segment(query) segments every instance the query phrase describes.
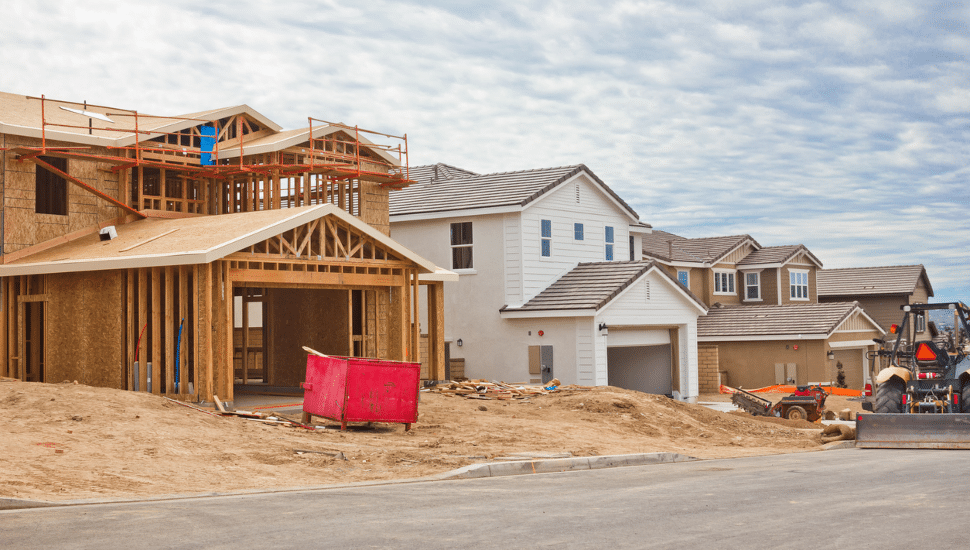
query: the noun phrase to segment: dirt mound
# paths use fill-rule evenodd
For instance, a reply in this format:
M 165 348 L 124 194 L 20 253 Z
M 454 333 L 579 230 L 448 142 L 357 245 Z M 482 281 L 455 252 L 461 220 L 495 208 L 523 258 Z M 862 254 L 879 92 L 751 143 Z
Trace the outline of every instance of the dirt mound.
M 56 500 L 113 496 L 178 494 L 258 488 L 304 486 L 369 480 L 419 477 L 505 456 L 564 452 L 577 456 L 667 451 L 706 459 L 819 450 L 819 430 L 801 430 L 716 411 L 658 396 L 609 387 L 564 391 L 523 400 L 475 400 L 423 392 L 418 423 L 407 433 L 401 425 L 361 425 L 343 432 L 333 429 L 313 431 L 208 414 L 156 396 L 70 384 L 44 384 L 0 381 L 0 440 L 4 441 L 4 453 L 0 454 L 0 497 Z

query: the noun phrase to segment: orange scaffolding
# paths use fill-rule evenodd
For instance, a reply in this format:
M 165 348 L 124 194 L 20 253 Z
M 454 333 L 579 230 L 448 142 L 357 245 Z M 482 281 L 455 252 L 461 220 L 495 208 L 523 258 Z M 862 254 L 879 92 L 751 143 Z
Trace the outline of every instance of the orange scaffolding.
M 242 129 L 237 127 L 238 149 L 238 164 L 219 157 L 219 143 L 222 132 L 217 121 L 188 117 L 170 117 L 139 114 L 137 111 L 75 102 L 48 99 L 43 95 L 39 97 L 26 96 L 41 103 L 41 147 L 19 146 L 5 149 L 17 153 L 19 161 L 34 160 L 39 156 L 51 156 L 96 161 L 111 164 L 113 172 L 140 167 L 162 168 L 182 172 L 195 178 L 210 178 L 221 180 L 247 174 L 269 175 L 278 170 L 283 177 L 306 173 L 325 174 L 338 179 L 374 181 L 385 187 L 400 188 L 410 184 L 407 135 L 397 136 L 308 117 L 309 127 L 307 136 L 310 154 L 302 156 L 310 162 L 282 162 L 286 155 L 281 151 L 274 151 L 276 162 L 266 163 L 253 158 L 247 164 L 246 143 Z M 179 121 L 194 121 L 203 124 L 213 124 L 216 130 L 214 149 L 211 153 L 213 164 L 205 166 L 145 159 L 144 152 L 180 155 L 185 159 L 201 158 L 202 153 L 210 153 L 199 148 L 179 145 L 180 149 L 157 147 L 146 147 L 141 136 L 154 140 L 163 136 L 184 137 L 182 133 L 142 128 L 141 120 L 146 118 Z M 54 127 L 83 129 L 130 134 L 134 136 L 133 144 L 124 146 L 104 146 L 109 150 L 121 152 L 123 156 L 103 155 L 83 152 L 92 150 L 90 146 L 67 147 L 47 145 L 47 130 Z M 48 102 L 63 105 L 84 106 L 83 114 L 91 107 L 109 110 L 105 116 L 130 117 L 134 120 L 134 128 L 99 126 L 95 128 L 89 119 L 88 127 L 49 121 L 46 112 Z M 397 152 L 398 165 L 371 157 L 366 158 L 366 163 L 386 166 L 386 171 L 364 170 L 360 147 L 376 151 Z M 350 139 L 314 138 L 314 120 L 329 127 L 343 130 Z M 361 141 L 360 133 L 385 137 L 398 141 L 397 146 Z M 241 118 L 236 117 L 237 126 L 242 126 Z M 328 158 L 331 162 L 317 162 Z

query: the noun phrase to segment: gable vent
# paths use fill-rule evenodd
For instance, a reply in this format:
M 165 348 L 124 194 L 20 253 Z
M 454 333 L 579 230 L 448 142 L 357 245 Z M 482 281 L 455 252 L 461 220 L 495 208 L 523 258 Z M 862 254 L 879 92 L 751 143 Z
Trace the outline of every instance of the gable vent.
M 649 281 L 644 281 L 645 297 L 645 298 L 648 302 L 650 299 L 650 281 L 648 280 Z
M 580 186 L 578 182 L 575 185 L 576 203 L 579 204 L 580 202 Z

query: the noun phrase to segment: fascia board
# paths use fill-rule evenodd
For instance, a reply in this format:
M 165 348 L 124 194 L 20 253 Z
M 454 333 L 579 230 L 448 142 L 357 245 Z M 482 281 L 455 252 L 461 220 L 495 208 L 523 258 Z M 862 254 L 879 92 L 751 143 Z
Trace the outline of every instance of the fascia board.
M 458 210 L 453 209 L 422 213 L 391 215 L 389 217 L 391 223 L 399 222 L 432 220 L 454 218 L 466 218 L 472 216 L 481 216 L 497 214 L 518 213 L 524 209 L 518 205 L 509 205 L 486 208 L 473 208 Z
M 783 334 L 779 335 L 749 335 L 741 336 L 737 335 L 731 336 L 698 336 L 698 342 L 722 342 L 735 341 L 739 342 L 750 341 L 773 341 L 796 340 L 825 340 L 829 336 L 825 334 Z
M 594 178 L 589 176 L 585 170 L 581 170 L 577 174 L 562 182 L 549 192 L 544 193 L 539 197 L 523 206 L 523 211 L 542 202 L 552 195 L 561 190 L 581 176 L 586 174 L 586 180 L 603 196 L 609 200 L 619 212 L 634 223 L 640 223 L 639 219 L 631 214 L 626 208 L 607 192 L 603 188 Z
M 459 274 L 441 267 L 436 266 L 434 273 L 423 273 L 419 275 L 419 282 L 457 282 L 460 278 Z
M 539 318 L 583 317 L 595 317 L 597 310 L 590 308 L 584 309 L 546 310 L 512 310 L 500 311 L 500 317 L 504 319 Z
M 829 347 L 834 349 L 851 348 L 856 348 L 876 345 L 876 343 L 871 340 L 843 341 L 839 341 L 829 342 Z

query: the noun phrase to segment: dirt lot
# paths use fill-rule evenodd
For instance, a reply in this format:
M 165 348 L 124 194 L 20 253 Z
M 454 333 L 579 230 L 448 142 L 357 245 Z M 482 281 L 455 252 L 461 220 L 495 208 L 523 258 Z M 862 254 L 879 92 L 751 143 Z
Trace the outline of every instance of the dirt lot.
M 519 453 L 569 453 L 576 456 L 668 451 L 703 458 L 720 458 L 820 450 L 818 425 L 777 419 L 767 423 L 739 413 L 722 413 L 662 397 L 609 387 L 559 392 L 519 401 L 483 401 L 422 392 L 419 421 L 408 433 L 399 425 L 358 426 L 343 432 L 333 428 L 313 431 L 207 414 L 152 395 L 71 384 L 47 384 L 0 381 L 0 441 L 0 497 L 52 500 L 199 493 L 258 488 L 307 486 L 370 480 L 415 478 Z M 344 454 L 345 459 L 317 453 L 296 453 L 296 449 Z M 700 400 L 730 400 L 727 396 L 713 395 Z M 843 409 L 837 398 L 828 408 Z

